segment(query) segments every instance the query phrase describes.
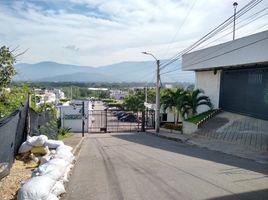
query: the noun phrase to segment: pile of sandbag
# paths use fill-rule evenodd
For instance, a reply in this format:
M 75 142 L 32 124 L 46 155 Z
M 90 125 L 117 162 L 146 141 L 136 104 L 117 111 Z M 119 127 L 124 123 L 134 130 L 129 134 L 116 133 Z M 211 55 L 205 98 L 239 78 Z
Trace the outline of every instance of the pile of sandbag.
M 68 174 L 72 167 L 72 163 L 74 159 L 72 152 L 72 147 L 65 145 L 62 141 L 52 140 L 48 140 L 47 136 L 43 135 L 38 136 L 28 137 L 26 141 L 22 144 L 19 150 L 19 153 L 30 153 L 36 157 L 40 163 L 40 165 L 32 171 L 32 178 L 23 183 L 18 193 L 17 198 L 19 200 L 58 200 L 58 196 L 65 193 L 64 182 L 68 182 Z

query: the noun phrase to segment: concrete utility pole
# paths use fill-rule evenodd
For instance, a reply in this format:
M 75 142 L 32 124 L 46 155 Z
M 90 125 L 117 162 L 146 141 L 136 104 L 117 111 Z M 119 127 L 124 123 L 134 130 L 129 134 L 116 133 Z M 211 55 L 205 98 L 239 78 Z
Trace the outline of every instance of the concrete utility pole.
M 84 132 L 85 120 L 84 122 L 85 118 L 85 114 L 84 110 L 85 106 L 85 102 L 83 101 L 82 101 L 82 137 L 84 137 L 84 134 L 85 130 Z
M 234 11 L 234 17 L 233 30 L 233 40 L 235 40 L 235 32 L 236 18 L 236 9 L 238 5 L 238 3 L 236 2 L 233 3 Z
M 155 132 L 158 133 L 159 133 L 160 119 L 160 60 L 157 59 L 153 54 L 145 52 L 142 52 L 143 54 L 150 55 L 156 60 L 157 68 L 157 73 L 156 90 L 156 101 L 155 118 Z

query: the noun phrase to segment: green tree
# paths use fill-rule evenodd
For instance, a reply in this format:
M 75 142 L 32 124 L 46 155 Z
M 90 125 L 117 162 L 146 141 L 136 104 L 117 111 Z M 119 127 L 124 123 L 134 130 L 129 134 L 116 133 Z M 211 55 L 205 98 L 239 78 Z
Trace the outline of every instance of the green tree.
M 174 123 L 177 124 L 178 120 L 178 119 L 182 119 L 184 115 L 183 116 L 185 106 L 184 99 L 185 101 L 186 91 L 182 88 L 176 88 L 174 89 L 165 89 L 161 94 L 161 105 L 162 105 L 164 110 L 170 109 L 169 110 L 174 113 Z
M 203 95 L 204 93 L 205 92 L 199 89 L 194 89 L 196 90 L 188 90 L 184 100 L 184 106 L 185 110 L 184 114 L 186 113 L 190 116 L 196 115 L 197 113 L 197 108 L 201 105 L 205 105 L 209 107 L 211 110 L 213 107 L 213 106 L 208 96 Z
M 144 104 L 145 100 L 145 92 L 142 88 L 142 90 L 131 91 L 128 96 L 125 97 L 122 106 L 123 104 L 123 106 L 125 110 L 138 111 L 143 111 L 145 108 Z M 150 89 L 148 90 L 147 91 L 147 102 L 150 103 L 155 103 L 155 91 L 154 89 Z
M 10 91 L 4 90 L 0 96 L 0 118 L 5 116 L 11 113 L 19 107 L 21 103 L 23 103 L 26 99 L 29 89 L 27 85 L 25 84 L 21 84 L 20 86 L 16 86 L 11 89 Z
M 137 92 L 132 92 L 127 96 L 124 98 L 123 106 L 125 110 L 137 111 L 141 111 L 144 110 L 145 95 L 143 91 L 142 92 L 140 91 L 135 91 Z
M 16 73 L 16 71 L 14 67 L 13 66 L 16 61 L 15 57 L 9 49 L 8 47 L 4 46 L 3 45 L 0 49 L 0 92 L 3 92 L 3 90 L 6 86 L 7 88 L 11 82 L 12 78 Z

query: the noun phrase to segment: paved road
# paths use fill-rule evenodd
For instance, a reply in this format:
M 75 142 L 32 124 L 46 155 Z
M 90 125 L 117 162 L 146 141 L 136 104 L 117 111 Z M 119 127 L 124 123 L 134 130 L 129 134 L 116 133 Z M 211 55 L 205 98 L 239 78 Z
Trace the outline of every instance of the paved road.
M 86 138 L 79 154 L 77 163 L 74 170 L 67 188 L 67 194 L 63 199 L 74 200 L 120 200 L 124 199 L 131 200 L 167 200 L 172 199 L 176 200 L 199 199 L 224 200 L 255 199 L 258 200 L 268 200 L 268 169 L 267 165 L 259 164 L 249 160 L 242 159 L 224 154 L 193 146 L 189 146 L 142 133 L 119 133 L 117 134 L 100 134 L 90 135 Z

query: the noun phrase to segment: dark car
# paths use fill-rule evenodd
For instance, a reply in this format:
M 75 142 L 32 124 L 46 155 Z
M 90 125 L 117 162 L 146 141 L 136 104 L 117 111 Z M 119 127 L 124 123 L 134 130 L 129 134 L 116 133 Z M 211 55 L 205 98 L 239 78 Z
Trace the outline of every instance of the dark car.
M 127 122 L 136 122 L 137 121 L 136 117 L 132 114 L 127 114 L 129 115 L 123 116 L 120 120 L 120 121 Z
M 123 113 L 117 116 L 118 120 L 119 120 L 123 117 L 129 114 L 125 113 Z
M 112 114 L 114 114 L 114 116 L 118 116 L 124 113 L 123 111 L 114 111 L 116 112 Z

